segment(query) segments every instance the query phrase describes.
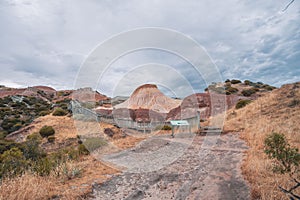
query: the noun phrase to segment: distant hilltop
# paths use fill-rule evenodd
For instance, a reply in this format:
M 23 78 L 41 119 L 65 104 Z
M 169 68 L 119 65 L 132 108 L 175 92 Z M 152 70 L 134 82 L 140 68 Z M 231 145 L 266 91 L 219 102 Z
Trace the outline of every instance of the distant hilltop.
M 93 91 L 92 88 L 83 88 L 76 90 L 58 90 L 58 91 L 53 88 L 46 86 L 35 86 L 24 88 L 12 88 L 6 87 L 2 85 L 0 88 L 0 98 L 2 98 L 12 96 L 24 96 L 40 98 L 46 101 L 57 102 L 55 101 L 60 101 L 66 99 L 72 99 L 77 98 L 84 102 L 87 101 L 96 101 L 96 102 L 108 100 L 109 99 L 106 95 L 101 94 L 97 91 Z

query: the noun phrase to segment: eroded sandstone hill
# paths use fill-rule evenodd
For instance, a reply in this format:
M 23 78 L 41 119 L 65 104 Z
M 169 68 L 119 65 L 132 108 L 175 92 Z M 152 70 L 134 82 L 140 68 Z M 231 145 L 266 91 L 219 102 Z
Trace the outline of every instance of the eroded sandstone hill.
M 177 107 L 181 104 L 181 100 L 172 99 L 172 98 L 166 96 L 158 89 L 156 85 L 152 84 L 144 84 L 136 89 L 132 94 L 128 100 L 127 100 L 123 103 L 116 105 L 115 108 L 140 109 L 147 109 L 155 111 L 161 113 L 167 113 L 172 109 L 173 109 Z

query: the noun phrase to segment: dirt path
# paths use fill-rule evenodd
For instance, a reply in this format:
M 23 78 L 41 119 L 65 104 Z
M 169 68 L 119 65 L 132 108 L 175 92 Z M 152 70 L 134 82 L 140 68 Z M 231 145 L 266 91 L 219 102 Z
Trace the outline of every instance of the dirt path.
M 240 169 L 243 153 L 247 148 L 243 141 L 240 140 L 237 134 L 228 134 L 220 136 L 213 135 L 209 136 L 198 136 L 192 137 L 187 134 L 177 135 L 173 140 L 168 136 L 159 136 L 150 138 L 133 149 L 108 156 L 104 158 L 107 161 L 128 169 L 121 174 L 114 176 L 109 180 L 100 185 L 93 185 L 93 199 L 105 200 L 120 199 L 130 200 L 151 199 L 155 200 L 166 199 L 176 199 L 180 200 L 187 199 L 250 199 L 248 186 L 242 177 Z M 182 152 L 182 155 L 176 157 L 176 152 Z M 150 170 L 155 168 L 155 171 Z

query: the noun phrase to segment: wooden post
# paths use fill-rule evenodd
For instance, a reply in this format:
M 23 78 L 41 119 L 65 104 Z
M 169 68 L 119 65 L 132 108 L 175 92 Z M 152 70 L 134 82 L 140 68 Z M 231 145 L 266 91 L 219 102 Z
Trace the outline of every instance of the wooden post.
M 174 139 L 174 125 L 172 125 L 172 135 L 171 135 Z
M 197 116 L 198 130 L 202 129 L 201 128 L 200 121 L 200 111 L 197 111 Z

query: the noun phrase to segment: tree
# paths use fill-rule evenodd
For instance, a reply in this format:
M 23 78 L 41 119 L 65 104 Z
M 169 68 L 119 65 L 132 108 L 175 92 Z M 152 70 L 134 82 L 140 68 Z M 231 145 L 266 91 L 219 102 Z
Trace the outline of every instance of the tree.
M 275 173 L 288 174 L 291 178 L 296 184 L 296 185 L 289 189 L 286 189 L 280 186 L 279 187 L 280 190 L 285 193 L 291 198 L 289 199 L 300 199 L 300 196 L 294 193 L 294 190 L 300 187 L 300 181 L 296 179 L 299 178 L 299 174 L 300 170 L 299 166 L 300 160 L 300 156 L 298 148 L 292 147 L 288 143 L 284 135 L 279 133 L 273 133 L 267 136 L 264 142 L 265 146 L 265 152 L 268 156 L 269 158 L 273 160 L 274 164 L 273 170 Z

